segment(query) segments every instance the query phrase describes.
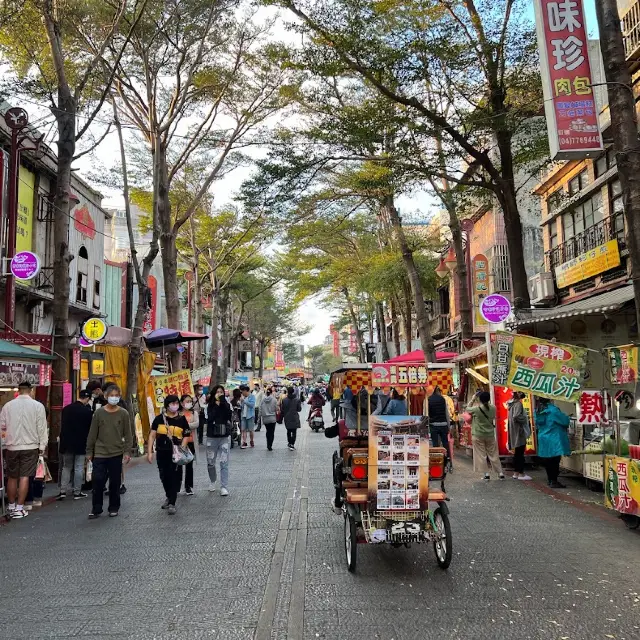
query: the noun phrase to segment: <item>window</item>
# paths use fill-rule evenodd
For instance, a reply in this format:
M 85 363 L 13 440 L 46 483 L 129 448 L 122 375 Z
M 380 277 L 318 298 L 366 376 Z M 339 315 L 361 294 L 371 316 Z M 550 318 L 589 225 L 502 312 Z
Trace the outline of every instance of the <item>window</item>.
M 590 198 L 572 208 L 572 210 L 562 215 L 563 227 L 563 241 L 564 243 L 603 220 L 603 204 L 601 192 L 597 192 Z
M 611 205 L 611 216 L 613 219 L 613 228 L 615 235 L 620 242 L 624 242 L 624 205 L 620 180 L 616 180 L 609 184 Z
M 572 179 L 570 180 L 569 185 L 569 195 L 572 196 L 578 193 L 583 189 L 589 184 L 589 180 L 588 171 L 585 169 Z
M 491 271 L 493 275 L 493 291 L 498 292 L 503 292 L 510 291 L 510 273 L 507 248 L 507 245 L 495 245 L 493 248 L 493 257 L 491 267 Z
M 101 275 L 101 268 L 95 265 L 94 270 L 94 286 L 93 307 L 96 309 L 100 309 L 100 297 Z
M 562 202 L 563 196 L 563 190 L 559 189 L 551 194 L 547 199 L 547 203 L 548 213 L 550 215 L 557 211 L 560 207 Z
M 595 166 L 595 174 L 596 178 L 600 177 L 610 169 L 616 165 L 616 156 L 613 147 L 609 147 L 604 154 L 597 158 L 594 164 Z
M 78 265 L 77 278 L 76 301 L 86 305 L 87 303 L 88 269 L 88 254 L 87 249 L 83 246 L 81 246 L 78 253 Z
M 550 249 L 552 249 L 558 246 L 558 241 L 557 222 L 555 219 L 549 226 Z

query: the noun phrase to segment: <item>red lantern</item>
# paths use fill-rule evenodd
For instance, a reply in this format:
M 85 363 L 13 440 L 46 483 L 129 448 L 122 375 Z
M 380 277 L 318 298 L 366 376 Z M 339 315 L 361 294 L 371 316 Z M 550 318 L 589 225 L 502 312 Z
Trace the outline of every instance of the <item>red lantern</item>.
M 437 267 L 435 270 L 436 274 L 441 278 L 445 278 L 448 275 L 449 271 L 448 267 L 445 263 L 444 258 L 441 257 L 441 258 Z
M 453 247 L 449 247 L 448 253 L 444 259 L 444 263 L 449 270 L 453 270 L 457 264 L 456 257 Z

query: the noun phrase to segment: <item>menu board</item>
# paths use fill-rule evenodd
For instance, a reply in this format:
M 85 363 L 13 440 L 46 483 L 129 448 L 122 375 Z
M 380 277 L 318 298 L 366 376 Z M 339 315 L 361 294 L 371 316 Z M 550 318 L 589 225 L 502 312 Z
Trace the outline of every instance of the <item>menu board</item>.
M 370 508 L 376 510 L 419 510 L 428 508 L 429 437 L 428 432 L 428 420 L 421 416 L 371 416 L 369 432 L 369 484 L 368 488 Z

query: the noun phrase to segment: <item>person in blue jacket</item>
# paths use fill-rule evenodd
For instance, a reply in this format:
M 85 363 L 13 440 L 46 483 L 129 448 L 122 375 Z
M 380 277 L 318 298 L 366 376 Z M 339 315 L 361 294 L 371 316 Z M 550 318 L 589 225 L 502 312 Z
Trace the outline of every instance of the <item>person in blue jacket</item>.
M 553 488 L 566 488 L 563 484 L 558 481 L 560 462 L 562 456 L 570 455 L 570 445 L 567 430 L 571 419 L 557 407 L 548 398 L 536 398 L 535 426 L 537 433 L 537 440 L 538 456 L 545 467 L 548 479 L 548 485 Z

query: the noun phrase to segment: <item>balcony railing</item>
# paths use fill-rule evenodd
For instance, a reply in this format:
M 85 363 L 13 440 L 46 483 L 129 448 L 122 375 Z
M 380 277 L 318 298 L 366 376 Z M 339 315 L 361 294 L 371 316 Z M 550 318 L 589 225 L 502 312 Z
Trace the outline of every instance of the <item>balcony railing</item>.
M 559 265 L 569 261 L 586 252 L 611 240 L 617 240 L 621 252 L 626 248 L 624 228 L 624 221 L 623 212 L 618 212 L 612 216 L 584 230 L 565 242 L 546 252 L 546 266 L 552 272 Z

